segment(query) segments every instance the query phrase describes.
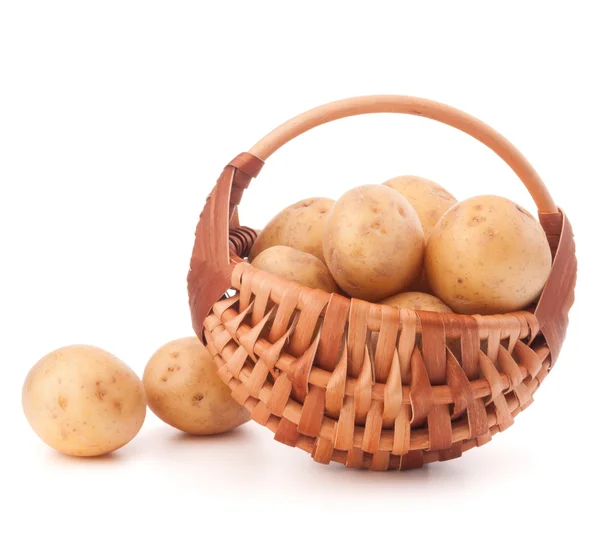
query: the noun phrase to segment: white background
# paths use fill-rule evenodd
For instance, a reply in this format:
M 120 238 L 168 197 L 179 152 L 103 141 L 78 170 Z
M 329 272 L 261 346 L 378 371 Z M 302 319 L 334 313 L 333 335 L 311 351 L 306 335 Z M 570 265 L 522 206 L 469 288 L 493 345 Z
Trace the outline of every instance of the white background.
M 296 2 L 33 2 L 18 0 L 0 2 L 0 299 L 1 379 L 0 536 L 229 536 L 395 536 L 537 536 L 555 530 L 578 536 L 597 536 L 598 430 L 597 262 L 599 38 L 593 2 Z M 567 340 L 557 366 L 512 428 L 462 458 L 409 473 L 367 473 L 317 465 L 305 453 L 274 443 L 269 431 L 250 423 L 231 434 L 209 439 L 186 437 L 158 421 L 151 413 L 137 439 L 110 457 L 88 460 L 65 458 L 43 445 L 30 430 L 20 409 L 20 389 L 27 371 L 45 352 L 70 343 L 90 343 L 109 349 L 141 373 L 150 354 L 166 341 L 191 334 L 185 277 L 198 214 L 222 167 L 278 124 L 303 110 L 338 98 L 373 93 L 410 94 L 439 100 L 466 110 L 497 128 L 528 156 L 574 224 L 580 264 L 577 298 Z M 350 187 L 411 173 L 437 180 L 461 198 L 480 193 L 502 194 L 535 210 L 512 171 L 490 151 L 463 134 L 419 117 L 382 116 L 347 119 L 306 134 L 275 154 L 244 197 L 242 223 L 258 227 L 287 204 L 312 195 L 338 196 Z

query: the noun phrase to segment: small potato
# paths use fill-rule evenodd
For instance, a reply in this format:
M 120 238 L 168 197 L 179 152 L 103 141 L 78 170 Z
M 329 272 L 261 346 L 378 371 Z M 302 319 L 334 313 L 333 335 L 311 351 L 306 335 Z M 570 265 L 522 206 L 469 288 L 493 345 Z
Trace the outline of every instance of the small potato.
M 133 439 L 143 424 L 146 412 L 146 399 L 141 381 L 129 367 L 113 355 L 97 347 L 82 345 L 75 345 L 55 350 L 41 359 L 30 371 L 24 383 L 22 394 L 22 404 L 27 420 L 37 435 L 51 447 L 65 454 L 77 456 L 98 456 L 118 449 Z
M 251 419 L 249 412 L 232 398 L 230 389 L 222 382 L 217 373 L 217 368 L 210 354 L 203 344 L 195 337 L 189 337 L 170 342 L 158 349 L 149 360 L 144 372 L 143 381 L 148 398 L 148 406 L 161 420 L 182 431 L 197 435 L 208 435 L 222 433 L 237 427 Z
M 427 276 L 434 293 L 456 312 L 466 314 L 493 314 L 511 312 L 526 308 L 539 296 L 550 273 L 552 258 L 546 235 L 540 225 L 530 213 L 510 200 L 497 196 L 478 196 L 460 202 L 444 214 L 434 229 L 427 245 L 425 261 Z
M 415 210 L 423 227 L 425 241 L 427 241 L 434 227 L 442 215 L 451 207 L 457 203 L 456 198 L 435 182 L 425 178 L 409 175 L 395 177 L 385 182 L 384 185 L 392 188 L 404 196 Z
M 324 263 L 314 256 L 286 246 L 275 246 L 267 249 L 257 256 L 252 263 L 253 266 L 286 279 L 294 281 L 304 286 L 323 290 L 330 293 L 339 292 L 339 288 Z
M 324 258 L 322 246 L 322 238 L 325 220 L 329 211 L 335 202 L 328 198 L 309 198 L 292 205 L 278 213 L 264 228 L 254 243 L 249 256 L 250 263 L 262 252 L 268 248 L 279 245 L 287 246 L 312 255 L 324 262 Z
M 371 301 L 377 301 L 406 289 L 418 276 L 422 268 L 424 245 L 423 230 L 415 211 L 404 197 L 391 188 L 381 185 L 367 185 L 347 191 L 335 204 L 327 217 L 323 239 L 324 252 L 327 265 L 332 275 L 340 287 L 353 297 Z
M 430 294 L 418 292 L 406 292 L 394 295 L 383 300 L 381 304 L 392 306 L 407 308 L 419 311 L 424 311 L 452 313 L 452 310 L 438 298 Z
M 383 184 L 392 188 L 404 196 L 415 210 L 423 227 L 425 242 L 427 242 L 435 225 L 445 211 L 457 203 L 456 198 L 442 187 L 436 183 L 428 179 L 417 176 L 405 175 L 388 180 Z M 413 290 L 426 293 L 432 293 L 424 270 L 411 286 Z

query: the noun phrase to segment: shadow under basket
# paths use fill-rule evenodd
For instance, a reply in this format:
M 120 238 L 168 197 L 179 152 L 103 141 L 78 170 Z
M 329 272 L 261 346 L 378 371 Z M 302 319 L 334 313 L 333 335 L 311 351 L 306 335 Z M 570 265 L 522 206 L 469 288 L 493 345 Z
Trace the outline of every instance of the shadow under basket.
M 190 305 L 195 332 L 205 342 L 234 398 L 250 410 L 255 421 L 274 431 L 276 441 L 307 450 L 318 463 L 336 461 L 350 467 L 377 470 L 418 468 L 427 463 L 459 457 L 465 450 L 487 443 L 493 435 L 512 425 L 515 416 L 532 403 L 532 396 L 557 360 L 565 335 L 576 282 L 576 260 L 572 229 L 564 213 L 558 209 L 538 174 L 512 144 L 484 123 L 452 107 L 424 99 L 402 96 L 372 96 L 342 100 L 308 111 L 278 127 L 247 152 L 241 154 L 225 167 L 200 216 L 188 279 Z M 256 269 L 244 261 L 256 237 L 256 232 L 239 224 L 237 207 L 244 192 L 267 158 L 285 143 L 312 128 L 337 119 L 367 113 L 402 113 L 427 117 L 460 129 L 488 146 L 508 164 L 525 185 L 534 200 L 553 255 L 553 268 L 539 301 L 533 310 L 488 316 L 433 313 L 380 305 L 304 287 Z

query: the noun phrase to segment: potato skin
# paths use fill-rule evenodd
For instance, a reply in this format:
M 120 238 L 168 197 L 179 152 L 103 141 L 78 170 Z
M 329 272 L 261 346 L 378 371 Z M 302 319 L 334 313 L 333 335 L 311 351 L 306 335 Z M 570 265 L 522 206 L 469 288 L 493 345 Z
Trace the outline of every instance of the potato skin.
M 169 342 L 157 350 L 150 359 L 144 371 L 143 382 L 148 398 L 148 406 L 161 420 L 182 431 L 197 435 L 208 435 L 222 433 L 241 425 L 250 419 L 250 413 L 234 400 L 228 387 L 222 382 L 217 373 L 217 368 L 210 354 L 203 344 L 195 337 L 188 337 Z
M 25 380 L 22 393 L 22 404 L 27 420 L 35 432 L 46 444 L 65 454 L 76 456 L 98 456 L 118 449 L 133 439 L 143 424 L 146 413 L 146 399 L 142 383 L 135 373 L 124 363 L 113 355 L 97 347 L 81 345 L 74 345 L 55 350 L 44 357 L 31 369 Z
M 339 292 L 339 288 L 330 273 L 326 265 L 313 255 L 285 246 L 275 246 L 267 249 L 257 256 L 252 263 L 254 267 L 309 287 L 323 290 L 330 293 Z
M 491 314 L 511 312 L 527 308 L 540 294 L 551 270 L 551 253 L 544 231 L 534 217 L 524 209 L 506 198 L 486 195 L 470 198 L 456 205 L 443 215 L 433 231 L 426 248 L 425 264 L 429 282 L 435 294 L 456 312 L 466 314 Z
M 429 238 L 433 229 L 442 215 L 451 207 L 457 203 L 456 198 L 446 190 L 438 184 L 428 179 L 417 176 L 409 175 L 394 177 L 383 184 L 392 188 L 404 196 L 415 210 L 423 227 L 425 242 Z
M 426 293 L 418 292 L 404 292 L 389 297 L 381 301 L 380 304 L 399 307 L 408 308 L 419 311 L 427 311 L 445 313 L 451 313 L 452 311 L 448 306 L 435 296 Z
M 347 191 L 333 206 L 326 221 L 323 243 L 326 262 L 332 275 L 340 287 L 353 297 L 376 302 L 406 289 L 417 277 L 422 267 L 424 244 L 423 230 L 415 211 L 404 197 L 391 188 L 381 185 L 367 185 Z
M 268 248 L 279 245 L 287 246 L 312 255 L 325 262 L 322 247 L 322 239 L 324 226 L 327 215 L 334 203 L 332 199 L 319 197 L 304 199 L 286 208 L 276 215 L 265 227 L 259 235 L 252 248 L 249 257 L 250 263 L 262 252 Z

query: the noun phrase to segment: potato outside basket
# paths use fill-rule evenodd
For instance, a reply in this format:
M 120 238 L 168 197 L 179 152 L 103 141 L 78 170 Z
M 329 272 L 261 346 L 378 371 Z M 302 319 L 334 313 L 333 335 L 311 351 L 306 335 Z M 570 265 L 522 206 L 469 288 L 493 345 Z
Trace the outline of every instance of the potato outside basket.
M 565 337 L 569 309 L 573 303 L 577 264 L 571 226 L 528 161 L 513 145 L 487 125 L 462 111 L 436 102 L 413 97 L 384 95 L 345 99 L 310 110 L 276 128 L 248 152 L 240 154 L 225 167 L 199 218 L 188 280 L 190 306 L 195 332 L 207 345 L 235 399 L 251 411 L 253 419 L 273 431 L 277 441 L 307 450 L 318 463 L 337 461 L 349 467 L 377 470 L 418 468 L 424 464 L 459 457 L 465 450 L 487 443 L 494 434 L 512 425 L 515 416 L 532 403 L 532 396 L 555 363 Z M 243 261 L 257 236 L 256 231 L 239 225 L 237 209 L 243 193 L 269 156 L 287 142 L 314 127 L 340 118 L 369 113 L 401 113 L 426 117 L 457 128 L 488 146 L 512 168 L 533 197 L 553 255 L 552 271 L 535 309 L 500 315 L 464 315 L 423 312 L 384 306 L 304 287 L 259 270 Z

